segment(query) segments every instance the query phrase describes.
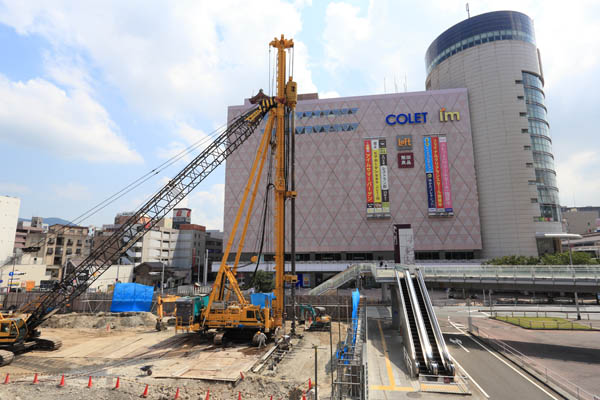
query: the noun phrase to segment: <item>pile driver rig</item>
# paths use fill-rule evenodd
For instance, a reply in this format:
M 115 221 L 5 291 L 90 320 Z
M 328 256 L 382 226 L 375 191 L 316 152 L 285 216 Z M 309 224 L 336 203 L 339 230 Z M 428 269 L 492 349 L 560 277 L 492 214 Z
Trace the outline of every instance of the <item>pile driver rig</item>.
M 286 51 L 293 48 L 293 40 L 277 37 L 269 44 L 277 50 L 277 92 L 275 97 L 264 96 L 255 106 L 230 122 L 225 130 L 182 170 L 82 261 L 74 268 L 68 270 L 52 289 L 9 316 L 0 314 L 0 366 L 10 363 L 16 353 L 33 348 L 52 350 L 59 349 L 61 341 L 41 337 L 38 329 L 41 324 L 87 290 L 89 286 L 109 268 L 113 259 L 128 250 L 165 217 L 213 171 L 220 165 L 253 134 L 265 116 L 269 115 L 266 126 L 235 221 L 207 307 L 203 309 L 201 317 L 191 328 L 198 333 L 214 333 L 215 341 L 220 341 L 225 333 L 233 331 L 253 334 L 263 329 L 269 335 L 283 327 L 284 281 L 295 282 L 295 276 L 284 274 L 285 199 L 294 198 L 296 193 L 289 189 L 285 173 L 286 137 L 285 118 L 293 118 L 297 99 L 297 87 L 291 76 L 286 82 Z M 263 308 L 250 304 L 243 296 L 235 276 L 254 200 L 269 146 L 275 154 L 274 210 L 275 262 L 275 297 L 271 307 Z M 253 190 L 233 269 L 227 263 L 251 185 Z M 293 142 L 293 129 L 286 132 Z M 235 298 L 230 301 L 232 292 Z M 271 133 L 275 125 L 275 134 Z

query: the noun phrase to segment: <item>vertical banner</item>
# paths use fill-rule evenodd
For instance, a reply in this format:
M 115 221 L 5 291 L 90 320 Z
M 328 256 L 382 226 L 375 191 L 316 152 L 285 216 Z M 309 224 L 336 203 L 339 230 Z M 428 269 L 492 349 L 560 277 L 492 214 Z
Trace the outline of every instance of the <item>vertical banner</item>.
M 423 141 L 424 145 L 424 161 L 425 167 L 427 188 L 428 206 L 428 213 L 435 213 L 436 209 L 435 197 L 435 193 L 433 173 L 433 163 L 431 141 L 431 137 L 424 137 Z
M 437 211 L 443 211 L 443 197 L 442 182 L 440 165 L 439 150 L 439 141 L 438 137 L 432 137 L 431 140 L 432 145 L 433 169 L 433 174 L 435 190 L 435 202 Z
M 385 139 L 379 139 L 380 170 L 382 201 L 382 213 L 390 213 L 389 188 L 388 172 L 387 159 L 387 148 Z
M 382 212 L 381 197 L 381 191 L 380 168 L 379 145 L 379 139 L 371 139 L 372 153 L 372 162 L 373 184 L 374 192 L 375 212 L 378 213 Z
M 445 136 L 440 136 L 439 141 L 440 165 L 442 178 L 443 198 L 443 206 L 446 212 L 453 212 L 452 201 L 449 167 L 448 161 L 447 140 Z
M 364 140 L 365 169 L 366 183 L 366 189 L 367 211 L 368 215 L 374 212 L 374 200 L 373 185 L 372 162 L 372 155 L 371 140 Z
M 389 175 L 387 157 L 387 144 L 386 139 L 364 139 L 363 146 L 365 157 L 365 171 L 366 183 L 367 205 L 367 218 L 390 218 Z

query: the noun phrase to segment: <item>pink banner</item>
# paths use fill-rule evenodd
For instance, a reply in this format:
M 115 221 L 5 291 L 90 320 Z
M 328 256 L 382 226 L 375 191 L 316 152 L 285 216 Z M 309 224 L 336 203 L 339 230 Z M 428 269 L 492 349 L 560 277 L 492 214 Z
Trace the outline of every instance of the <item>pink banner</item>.
M 439 150 L 441 174 L 442 179 L 443 195 L 443 205 L 446 211 L 452 211 L 452 202 L 451 189 L 449 167 L 448 161 L 447 140 L 445 136 L 441 136 L 439 139 Z

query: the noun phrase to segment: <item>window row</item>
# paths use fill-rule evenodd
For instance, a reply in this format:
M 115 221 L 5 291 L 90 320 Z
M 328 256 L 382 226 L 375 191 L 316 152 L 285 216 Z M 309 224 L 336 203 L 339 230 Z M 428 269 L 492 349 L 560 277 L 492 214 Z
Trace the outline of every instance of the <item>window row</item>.
M 552 154 L 552 150 L 551 141 L 545 137 L 531 136 L 532 145 L 532 149 L 535 151 L 541 151 L 546 152 Z
M 475 35 L 454 44 L 438 54 L 436 58 L 430 64 L 427 69 L 427 74 L 436 66 L 449 57 L 461 51 L 480 44 L 490 42 L 502 40 L 519 40 L 535 44 L 535 40 L 533 36 L 525 32 L 514 30 L 499 30 Z
M 346 124 L 333 124 L 325 125 L 303 126 L 298 126 L 294 129 L 296 134 L 314 133 L 325 132 L 337 132 L 352 131 L 356 130 L 359 125 L 358 123 L 350 123 Z
M 532 134 L 541 135 L 550 138 L 550 136 L 549 127 L 547 123 L 537 120 L 533 119 L 529 119 L 529 133 Z
M 548 154 L 545 153 L 533 152 L 533 156 L 534 164 L 535 168 L 542 168 L 547 169 L 554 170 L 554 161 L 553 157 Z
M 551 171 L 543 169 L 536 169 L 535 173 L 536 175 L 536 180 L 539 186 L 540 185 L 547 186 L 557 188 L 556 177 L 556 173 L 553 171 Z
M 538 89 L 531 87 L 524 87 L 524 93 L 527 100 L 533 102 L 545 105 L 545 96 L 543 92 L 539 89 Z
M 527 114 L 529 118 L 535 118 L 547 121 L 547 113 L 545 108 L 541 106 L 536 104 L 532 104 L 528 102 L 527 105 Z
M 541 186 L 537 186 L 538 195 L 538 199 L 539 203 L 550 204 L 560 204 L 559 200 L 558 189 L 549 187 Z
M 318 110 L 310 111 L 296 111 L 296 118 L 300 119 L 304 118 L 319 117 L 333 116 L 346 115 L 350 115 L 357 114 L 359 108 L 343 108 L 341 109 Z
M 530 86 L 535 87 L 541 89 L 543 88 L 543 84 L 539 76 L 536 75 L 531 73 L 525 72 L 523 72 L 523 85 L 526 86 Z
M 557 222 L 561 220 L 560 215 L 560 206 L 553 204 L 540 204 L 541 221 L 548 221 Z

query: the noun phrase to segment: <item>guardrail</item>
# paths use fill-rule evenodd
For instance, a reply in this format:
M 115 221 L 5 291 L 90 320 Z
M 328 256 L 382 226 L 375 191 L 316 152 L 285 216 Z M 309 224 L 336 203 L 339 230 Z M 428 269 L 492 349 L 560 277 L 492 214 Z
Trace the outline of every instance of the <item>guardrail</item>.
M 516 364 L 530 373 L 559 393 L 567 398 L 572 398 L 580 400 L 600 400 L 600 395 L 596 395 L 584 389 L 560 375 L 560 374 L 542 365 L 499 339 L 493 337 L 486 331 L 473 324 L 471 333 L 482 339 L 497 351 L 508 358 Z
M 351 266 L 344 271 L 338 274 L 314 288 L 309 291 L 308 295 L 320 295 L 338 287 L 354 279 L 362 273 L 369 272 L 375 275 L 375 271 L 376 267 L 375 264 L 367 263 L 369 264 L 362 263 L 360 264 L 355 264 Z
M 577 265 L 573 266 L 565 265 L 530 265 L 525 266 L 501 265 L 461 266 L 419 266 L 426 278 L 458 277 L 469 278 L 483 278 L 502 279 L 511 278 L 515 279 L 522 278 L 559 279 L 589 279 L 598 281 L 600 278 L 600 265 Z

